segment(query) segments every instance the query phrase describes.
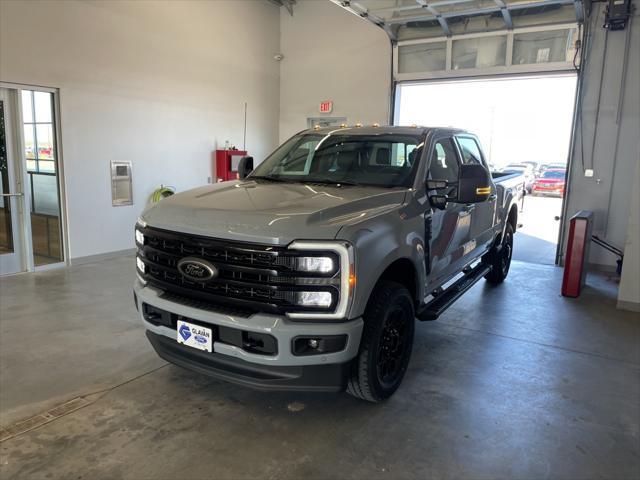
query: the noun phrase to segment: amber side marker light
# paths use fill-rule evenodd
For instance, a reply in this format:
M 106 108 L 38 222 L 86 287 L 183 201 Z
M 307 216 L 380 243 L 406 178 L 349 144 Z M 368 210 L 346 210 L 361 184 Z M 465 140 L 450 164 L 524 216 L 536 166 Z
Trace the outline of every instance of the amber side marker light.
M 489 195 L 491 192 L 491 187 L 480 187 L 476 188 L 476 195 Z

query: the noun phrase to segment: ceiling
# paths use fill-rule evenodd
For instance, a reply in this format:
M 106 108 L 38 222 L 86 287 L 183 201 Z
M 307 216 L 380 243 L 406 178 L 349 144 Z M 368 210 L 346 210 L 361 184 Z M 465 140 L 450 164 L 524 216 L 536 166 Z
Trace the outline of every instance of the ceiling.
M 393 41 L 444 36 L 448 37 L 463 34 L 503 30 L 509 30 L 525 27 L 575 22 L 581 23 L 584 18 L 584 10 L 583 0 L 406 0 L 330 0 L 334 3 L 384 29 Z M 590 5 L 590 0 L 584 2 Z

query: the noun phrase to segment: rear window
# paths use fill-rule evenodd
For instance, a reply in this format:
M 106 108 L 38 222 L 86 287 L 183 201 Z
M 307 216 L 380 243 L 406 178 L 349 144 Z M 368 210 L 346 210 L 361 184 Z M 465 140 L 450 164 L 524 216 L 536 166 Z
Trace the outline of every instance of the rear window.
M 547 171 L 543 173 L 541 178 L 550 179 L 564 179 L 565 175 L 565 171 Z

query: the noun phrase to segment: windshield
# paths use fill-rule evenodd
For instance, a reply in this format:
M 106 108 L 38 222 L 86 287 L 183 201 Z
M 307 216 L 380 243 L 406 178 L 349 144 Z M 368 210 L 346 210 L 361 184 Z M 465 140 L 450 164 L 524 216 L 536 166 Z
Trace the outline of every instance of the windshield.
M 422 149 L 422 140 L 419 136 L 381 135 L 372 136 L 332 134 L 328 135 L 312 134 L 299 134 L 287 141 L 253 171 L 248 178 L 278 181 L 313 183 L 331 183 L 349 185 L 368 185 L 386 187 L 411 187 Z
M 564 179 L 565 175 L 565 171 L 547 171 L 543 173 L 541 178 L 550 179 Z

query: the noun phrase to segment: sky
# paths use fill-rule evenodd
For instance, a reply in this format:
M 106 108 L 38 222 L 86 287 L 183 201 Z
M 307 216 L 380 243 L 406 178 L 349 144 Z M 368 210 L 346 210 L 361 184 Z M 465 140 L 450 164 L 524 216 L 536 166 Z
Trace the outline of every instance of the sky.
M 576 82 L 576 75 L 549 77 L 454 81 L 404 85 L 399 86 L 399 114 L 396 124 L 463 128 L 476 134 L 480 138 L 485 154 L 493 165 L 497 167 L 528 160 L 544 163 L 567 163 L 573 113 Z

